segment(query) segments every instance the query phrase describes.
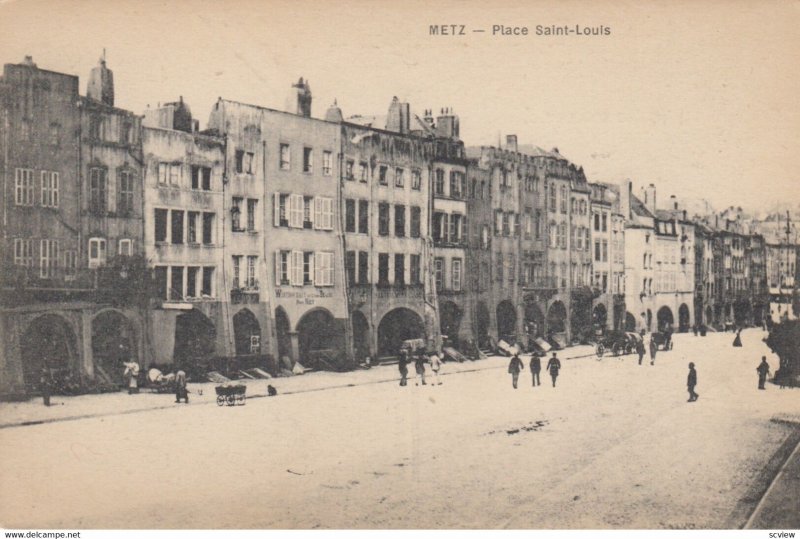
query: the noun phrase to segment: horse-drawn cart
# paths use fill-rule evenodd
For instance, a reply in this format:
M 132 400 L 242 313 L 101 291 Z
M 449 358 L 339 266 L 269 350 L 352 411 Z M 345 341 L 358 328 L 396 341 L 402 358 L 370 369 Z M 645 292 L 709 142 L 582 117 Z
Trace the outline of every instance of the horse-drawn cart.
M 230 384 L 226 383 L 215 387 L 217 398 L 217 403 L 219 407 L 225 404 L 229 406 L 233 406 L 237 404 L 242 405 L 246 404 L 246 385 L 242 384 Z

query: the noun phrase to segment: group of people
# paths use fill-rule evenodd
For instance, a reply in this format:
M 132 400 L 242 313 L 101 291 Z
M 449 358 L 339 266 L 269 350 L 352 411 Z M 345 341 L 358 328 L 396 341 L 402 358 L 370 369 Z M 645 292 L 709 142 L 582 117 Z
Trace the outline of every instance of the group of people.
M 428 385 L 426 378 L 426 363 L 429 363 L 433 373 L 434 379 L 430 385 L 443 385 L 439 376 L 442 362 L 438 353 L 434 352 L 427 356 L 423 350 L 418 350 L 414 356 L 414 365 L 416 376 L 416 380 L 415 385 Z M 408 374 L 408 365 L 411 360 L 411 352 L 406 349 L 401 350 L 398 367 L 401 377 L 399 386 L 407 386 Z
M 512 384 L 514 389 L 518 388 L 518 383 L 520 372 L 524 369 L 524 365 L 517 352 L 512 357 L 508 367 L 508 371 L 512 376 Z M 532 386 L 535 387 L 541 385 L 539 376 L 542 369 L 541 364 L 541 358 L 538 354 L 534 353 L 531 357 L 529 366 L 532 378 Z M 549 360 L 546 368 L 549 372 L 552 380 L 552 386 L 556 388 L 556 380 L 559 374 L 561 368 L 561 364 L 555 351 L 552 356 Z

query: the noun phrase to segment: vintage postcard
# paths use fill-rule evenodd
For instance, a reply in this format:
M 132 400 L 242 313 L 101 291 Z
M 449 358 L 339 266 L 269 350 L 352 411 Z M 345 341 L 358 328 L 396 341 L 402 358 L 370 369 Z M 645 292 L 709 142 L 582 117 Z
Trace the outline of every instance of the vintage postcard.
M 528 530 L 532 535 L 651 530 L 770 530 L 770 537 L 791 537 L 800 526 L 800 184 L 800 5 L 796 0 L 666 2 L 510 1 L 124 0 L 0 1 L 0 211 L 0 525 L 9 537 L 89 537 L 132 530 L 154 535 L 194 529 L 215 537 L 236 530 Z

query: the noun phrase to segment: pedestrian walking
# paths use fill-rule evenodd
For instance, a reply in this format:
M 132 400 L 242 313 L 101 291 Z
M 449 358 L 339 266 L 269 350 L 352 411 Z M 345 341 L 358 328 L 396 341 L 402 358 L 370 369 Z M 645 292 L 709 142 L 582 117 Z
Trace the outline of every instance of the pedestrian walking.
M 741 335 L 741 329 L 738 329 L 734 340 L 733 343 L 733 347 L 742 347 L 742 343 L 740 333 Z
M 512 384 L 514 389 L 516 389 L 518 385 L 518 381 L 520 372 L 524 367 L 523 362 L 519 359 L 518 354 L 515 353 L 512 358 L 510 362 L 508 367 L 508 371 L 512 376 Z
M 415 364 L 415 369 L 417 377 L 417 381 L 414 385 L 419 385 L 421 380 L 421 385 L 427 385 L 425 376 L 426 372 L 425 365 L 425 358 L 424 353 L 421 351 L 417 353 Z
M 646 352 L 645 345 L 643 339 L 641 339 L 636 341 L 636 349 L 638 356 L 638 364 L 641 365 L 642 363 L 643 358 Z
M 649 344 L 649 348 L 651 361 L 651 365 L 654 365 L 655 360 L 657 352 L 657 345 L 654 338 L 653 337 L 651 333 Z
M 52 377 L 51 372 L 48 366 L 44 365 L 42 368 L 40 379 L 40 389 L 42 394 L 43 400 L 43 404 L 48 407 L 50 406 L 50 401 L 52 385 Z
M 139 367 L 138 363 L 134 362 L 124 362 L 125 367 L 124 376 L 127 380 L 128 390 L 129 395 L 139 393 L 138 381 L 139 371 Z
M 188 405 L 188 397 L 187 380 L 185 371 L 179 368 L 176 372 L 175 379 L 176 403 L 180 403 L 183 398 Z
M 433 352 L 430 357 L 430 361 L 431 369 L 433 373 L 435 380 L 435 385 L 441 385 L 442 383 L 439 376 L 439 372 L 441 368 L 441 360 L 439 354 L 435 352 Z
M 556 387 L 556 380 L 558 376 L 561 365 L 560 361 L 557 357 L 557 354 L 554 352 L 547 365 L 548 370 L 552 379 L 552 383 L 553 387 Z
M 531 358 L 530 363 L 530 367 L 532 378 L 532 383 L 533 387 L 540 385 L 541 360 L 538 354 L 534 353 Z
M 765 356 L 762 356 L 761 362 L 756 369 L 758 373 L 758 390 L 765 390 L 765 384 L 767 376 L 770 372 L 770 368 Z
M 400 386 L 407 386 L 408 366 L 408 352 L 405 350 L 401 350 L 400 356 L 398 364 L 398 368 L 401 376 Z
M 697 384 L 697 374 L 694 363 L 690 361 L 689 366 L 689 371 L 687 379 L 687 385 L 689 396 L 688 402 L 693 402 L 697 400 L 699 396 L 694 390 L 694 389 Z

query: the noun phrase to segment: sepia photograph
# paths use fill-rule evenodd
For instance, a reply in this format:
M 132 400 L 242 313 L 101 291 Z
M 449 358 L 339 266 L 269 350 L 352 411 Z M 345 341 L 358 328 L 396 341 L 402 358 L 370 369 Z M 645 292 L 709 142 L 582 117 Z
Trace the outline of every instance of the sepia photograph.
M 237 0 L 0 0 L 0 528 L 8 538 L 139 537 L 240 537 L 255 529 L 278 535 L 314 530 L 344 538 L 357 529 L 408 536 L 452 530 L 582 538 L 612 533 L 791 538 L 800 532 L 800 37 L 798 0 L 601 1 Z

